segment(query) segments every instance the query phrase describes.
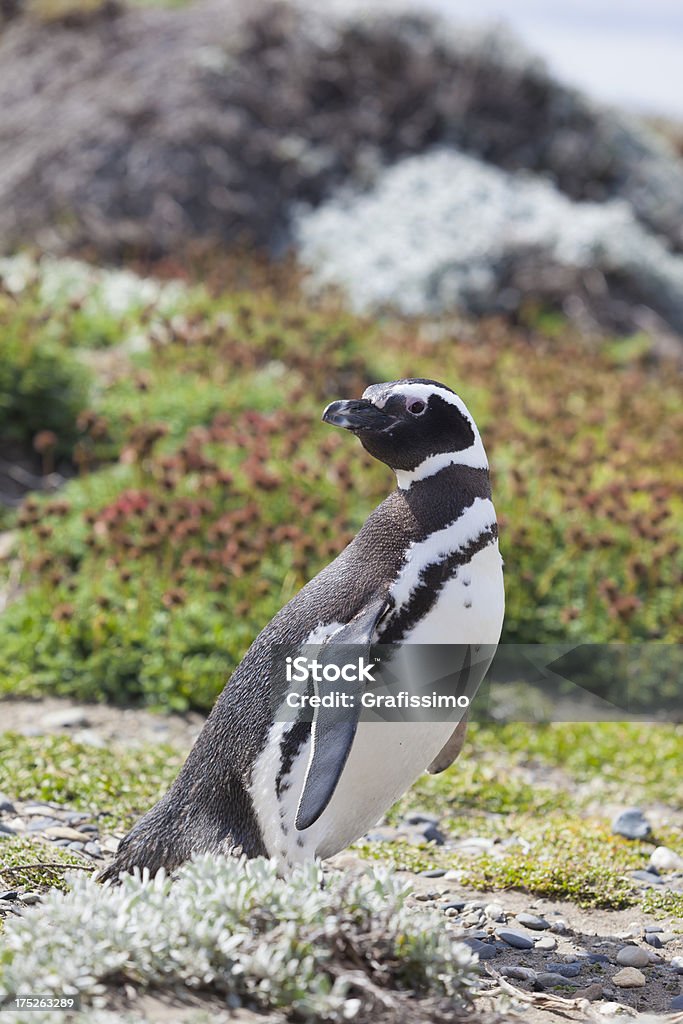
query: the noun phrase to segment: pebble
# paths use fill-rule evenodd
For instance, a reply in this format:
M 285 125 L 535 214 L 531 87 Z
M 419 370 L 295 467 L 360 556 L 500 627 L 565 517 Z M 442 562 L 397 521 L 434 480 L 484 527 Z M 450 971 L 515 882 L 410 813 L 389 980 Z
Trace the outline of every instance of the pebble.
M 509 945 L 519 949 L 529 949 L 533 948 L 534 944 L 533 940 L 519 932 L 508 929 L 497 929 L 497 936 Z
M 0 793 L 0 812 L 16 813 L 16 809 L 14 805 L 7 795 L 3 793 Z
M 465 901 L 449 901 L 443 905 L 441 909 L 447 912 L 452 910 L 457 912 L 462 910 L 466 905 Z
M 403 820 L 410 825 L 429 824 L 438 825 L 440 818 L 436 815 L 426 811 L 416 810 L 403 815 Z
M 36 818 L 27 824 L 27 831 L 43 831 L 53 827 L 59 827 L 59 819 L 42 817 L 43 818 Z
M 524 913 L 520 913 L 516 915 L 516 921 L 523 926 L 533 930 L 544 930 L 550 928 L 550 923 L 544 919 L 532 914 Z
M 0 900 L 11 901 L 18 899 L 19 895 L 18 891 L 14 890 L 8 890 L 0 892 Z
M 650 867 L 658 871 L 674 871 L 683 870 L 683 857 L 679 856 L 676 852 L 665 846 L 657 846 L 651 855 L 650 860 Z
M 554 987 L 564 985 L 568 985 L 575 986 L 576 984 L 573 980 L 561 974 L 554 972 L 542 972 L 537 975 L 537 982 L 541 987 L 546 988 Z
M 424 870 L 418 873 L 421 877 L 430 878 L 439 878 L 443 877 L 446 873 L 446 869 L 435 868 L 435 869 Z
M 648 944 L 657 949 L 662 948 L 664 944 L 662 943 L 661 939 L 657 933 L 651 932 L 646 932 L 645 936 L 645 940 Z
M 555 950 L 557 947 L 557 940 L 551 935 L 544 935 L 535 941 L 535 949 L 549 952 Z
M 85 844 L 84 851 L 91 856 L 97 858 L 101 858 L 102 854 L 101 849 L 98 843 L 90 841 Z
M 663 884 L 663 879 L 656 874 L 648 870 L 640 870 L 640 869 L 631 872 L 632 877 L 638 880 L 654 885 L 659 885 Z
M 497 903 L 490 903 L 485 906 L 484 911 L 485 915 L 491 920 L 497 922 L 504 922 L 506 916 L 503 907 Z
M 13 835 L 17 835 L 16 834 L 15 830 L 1 823 L 0 824 L 0 835 L 4 838 L 8 838 Z
M 100 831 L 96 825 L 89 824 L 77 825 L 77 830 L 84 833 L 94 833 L 96 834 Z
M 569 930 L 567 923 L 563 919 L 559 919 L 550 925 L 550 930 L 557 934 L 566 934 Z
M 626 967 L 641 967 L 650 964 L 648 952 L 641 947 L 634 945 L 630 945 L 622 948 L 618 951 L 616 958 L 617 963 Z
M 589 954 L 587 957 L 588 962 L 591 964 L 606 964 L 610 962 L 609 957 L 603 954 Z
M 85 847 L 85 843 L 79 841 L 77 842 L 69 842 L 68 849 L 77 852 L 83 852 Z
M 683 974 L 683 956 L 677 956 L 671 959 L 671 965 L 679 974 Z
M 582 989 L 577 989 L 574 994 L 576 999 L 583 998 L 592 1001 L 596 1001 L 602 999 L 603 995 L 603 988 L 601 983 L 597 982 Z
M 21 897 L 21 902 L 27 905 L 32 905 L 37 903 L 42 900 L 42 895 L 39 893 L 33 892 L 23 893 Z
M 641 971 L 632 966 L 624 967 L 624 968 L 611 978 L 612 983 L 621 988 L 639 988 L 645 986 L 646 980 Z
M 680 994 L 672 999 L 669 1009 L 672 1010 L 683 1010 L 683 994 Z
M 48 827 L 44 829 L 45 835 L 52 839 L 66 839 L 77 842 L 83 842 L 84 838 L 83 834 L 79 831 L 69 826 L 61 825 L 57 825 L 53 827 Z
M 574 977 L 578 976 L 582 968 L 582 964 L 575 962 L 571 962 L 569 963 L 547 963 L 546 966 L 548 971 L 556 973 L 566 977 Z
M 612 832 L 633 840 L 644 838 L 650 834 L 652 830 L 641 809 L 637 808 L 631 808 L 620 813 L 612 822 Z
M 468 937 L 460 940 L 478 955 L 480 960 L 484 960 L 491 959 L 497 955 L 497 951 L 494 945 L 490 943 L 484 942 L 478 939 Z
M 658 936 L 662 945 L 665 945 L 670 942 L 680 937 L 681 936 L 670 932 L 663 932 Z
M 445 837 L 435 825 L 428 824 L 421 828 L 420 829 L 423 839 L 428 843 L 432 843 L 436 846 L 443 846 L 445 842 Z
M 500 973 L 502 976 L 516 980 L 532 982 L 536 981 L 536 971 L 530 968 L 518 966 L 501 967 Z
M 462 923 L 464 927 L 474 927 L 479 926 L 482 922 L 482 915 L 478 913 L 473 913 L 463 916 Z

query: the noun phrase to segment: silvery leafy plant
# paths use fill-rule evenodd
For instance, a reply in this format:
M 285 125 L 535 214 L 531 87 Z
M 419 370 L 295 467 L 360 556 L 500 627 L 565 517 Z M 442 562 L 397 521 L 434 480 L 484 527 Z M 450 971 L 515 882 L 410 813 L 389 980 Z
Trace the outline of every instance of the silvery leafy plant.
M 385 871 L 377 868 L 360 876 L 333 874 L 324 880 L 321 868 L 313 863 L 297 869 L 285 880 L 277 876 L 275 864 L 262 858 L 250 861 L 204 856 L 182 867 L 173 880 L 161 871 L 154 878 L 126 875 L 117 887 L 102 886 L 88 877 L 74 875 L 69 892 L 49 891 L 42 903 L 5 922 L 0 966 L 0 1001 L 10 995 L 29 992 L 80 994 L 84 1006 L 104 1015 L 113 978 L 141 989 L 179 987 L 211 992 L 232 1005 L 244 1004 L 302 1018 L 335 1021 L 362 1019 L 393 999 L 403 1002 L 415 993 L 451 1010 L 465 1003 L 474 978 L 476 958 L 464 944 L 452 941 L 435 912 L 412 909 L 405 904 L 409 889 Z M 29 1014 L 34 1024 L 51 1019 L 40 1011 Z

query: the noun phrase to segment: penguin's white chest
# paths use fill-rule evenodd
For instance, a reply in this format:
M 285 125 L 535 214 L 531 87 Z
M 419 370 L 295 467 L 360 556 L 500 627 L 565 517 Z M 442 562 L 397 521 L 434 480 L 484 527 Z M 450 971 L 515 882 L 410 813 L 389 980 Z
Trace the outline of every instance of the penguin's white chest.
M 457 710 L 448 721 L 360 721 L 349 757 L 332 798 L 320 818 L 309 828 L 299 833 L 293 825 L 310 755 L 310 741 L 302 745 L 277 796 L 274 781 L 279 768 L 281 740 L 292 723 L 274 722 L 267 746 L 256 763 L 252 778 L 251 793 L 268 852 L 285 866 L 314 857 L 326 858 L 341 850 L 373 827 L 388 809 L 411 786 L 446 744 L 459 720 Z M 402 643 L 497 645 L 502 627 L 504 608 L 502 561 L 494 539 L 442 585 L 427 613 L 420 618 L 403 638 Z M 406 601 L 422 577 L 422 569 L 446 552 L 459 549 L 468 533 L 471 540 L 483 527 L 483 520 L 493 515 L 492 505 L 488 509 L 477 508 L 469 526 L 460 520 L 447 529 L 452 533 L 424 543 L 395 585 L 395 598 Z

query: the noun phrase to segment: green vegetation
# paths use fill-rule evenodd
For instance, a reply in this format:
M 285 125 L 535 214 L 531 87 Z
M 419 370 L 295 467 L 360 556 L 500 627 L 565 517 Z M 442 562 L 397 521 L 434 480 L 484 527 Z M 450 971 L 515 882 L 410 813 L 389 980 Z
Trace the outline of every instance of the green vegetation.
M 650 367 L 640 349 L 627 358 L 593 349 L 567 332 L 545 341 L 534 329 L 514 331 L 495 321 L 481 322 L 475 343 L 460 343 L 446 324 L 368 323 L 330 303 L 312 305 L 295 283 L 279 281 L 216 294 L 196 287 L 128 306 L 123 330 L 121 308 L 97 305 L 98 330 L 78 329 L 79 344 L 99 346 L 120 330 L 137 343 L 107 350 L 105 361 L 86 356 L 98 379 L 91 408 L 82 414 L 75 458 L 80 473 L 56 499 L 29 498 L 17 515 L 23 591 L 0 619 L 0 690 L 15 693 L 53 693 L 169 708 L 208 708 L 251 640 L 279 607 L 340 550 L 392 484 L 392 476 L 363 453 L 353 439 L 319 423 L 320 409 L 334 397 L 359 394 L 369 382 L 412 375 L 440 377 L 460 389 L 480 424 L 491 456 L 507 576 L 507 613 L 504 639 L 509 642 L 642 640 L 677 641 L 683 612 L 683 551 L 675 520 L 683 512 L 680 403 L 677 383 L 665 366 Z M 56 321 L 64 338 L 84 311 L 58 291 L 27 287 L 12 299 L 41 349 Z
M 78 743 L 68 737 L 28 737 L 13 733 L 0 733 L 0 791 L 12 794 L 13 799 L 43 801 L 67 804 L 75 810 L 92 812 L 102 819 L 102 827 L 114 830 L 130 827 L 136 817 L 162 795 L 178 772 L 184 758 L 176 749 L 164 745 L 112 750 Z M 9 847 L 6 841 L 1 849 Z
M 628 723 L 587 723 L 581 724 L 470 726 L 463 755 L 449 771 L 436 776 L 424 776 L 390 812 L 390 821 L 397 825 L 408 810 L 417 807 L 441 815 L 443 829 L 451 837 L 484 836 L 497 841 L 491 850 L 477 857 L 459 856 L 438 847 L 394 844 L 388 851 L 384 844 L 362 844 L 363 855 L 389 859 L 398 867 L 413 870 L 443 867 L 459 869 L 462 884 L 484 889 L 517 888 L 543 897 L 573 900 L 584 906 L 622 907 L 636 905 L 663 916 L 677 913 L 683 902 L 675 893 L 655 895 L 639 889 L 627 872 L 646 867 L 654 845 L 681 846 L 683 830 L 679 825 L 657 830 L 648 842 L 633 842 L 611 834 L 604 812 L 605 803 L 618 805 L 662 803 L 676 808 L 679 801 L 679 769 L 683 727 Z
M 48 472 L 54 468 L 53 456 L 70 452 L 78 434 L 78 418 L 89 402 L 90 376 L 84 366 L 56 343 L 35 337 L 30 319 L 4 306 L 0 295 L 0 331 L 3 335 L 0 364 L 0 436 L 4 442 L 17 442 L 27 447 L 33 445 L 42 457 L 44 469 Z

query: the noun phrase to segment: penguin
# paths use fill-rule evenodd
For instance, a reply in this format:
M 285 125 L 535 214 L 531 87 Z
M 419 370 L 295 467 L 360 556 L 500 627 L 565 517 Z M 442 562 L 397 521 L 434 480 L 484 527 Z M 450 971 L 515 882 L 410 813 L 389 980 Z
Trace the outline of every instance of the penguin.
M 394 471 L 398 486 L 378 505 L 346 548 L 282 608 L 255 639 L 219 697 L 174 784 L 122 840 L 114 861 L 100 877 L 114 881 L 137 868 L 171 871 L 198 852 L 274 858 L 282 874 L 300 862 L 332 856 L 366 833 L 425 771 L 443 772 L 461 752 L 466 725 L 466 714 L 439 721 L 396 720 L 364 721 L 358 709 L 343 714 L 318 707 L 313 716 L 278 715 L 272 697 L 273 649 L 343 644 L 368 652 L 376 645 L 392 645 L 391 650 L 428 650 L 427 645 L 458 645 L 466 651 L 489 651 L 478 660 L 473 689 L 483 675 L 500 638 L 504 612 L 503 569 L 486 455 L 479 431 L 463 400 L 446 385 L 430 379 L 412 378 L 371 385 L 359 399 L 333 401 L 323 412 L 322 421 L 353 433 L 368 453 Z M 349 684 L 358 697 L 364 683 Z

